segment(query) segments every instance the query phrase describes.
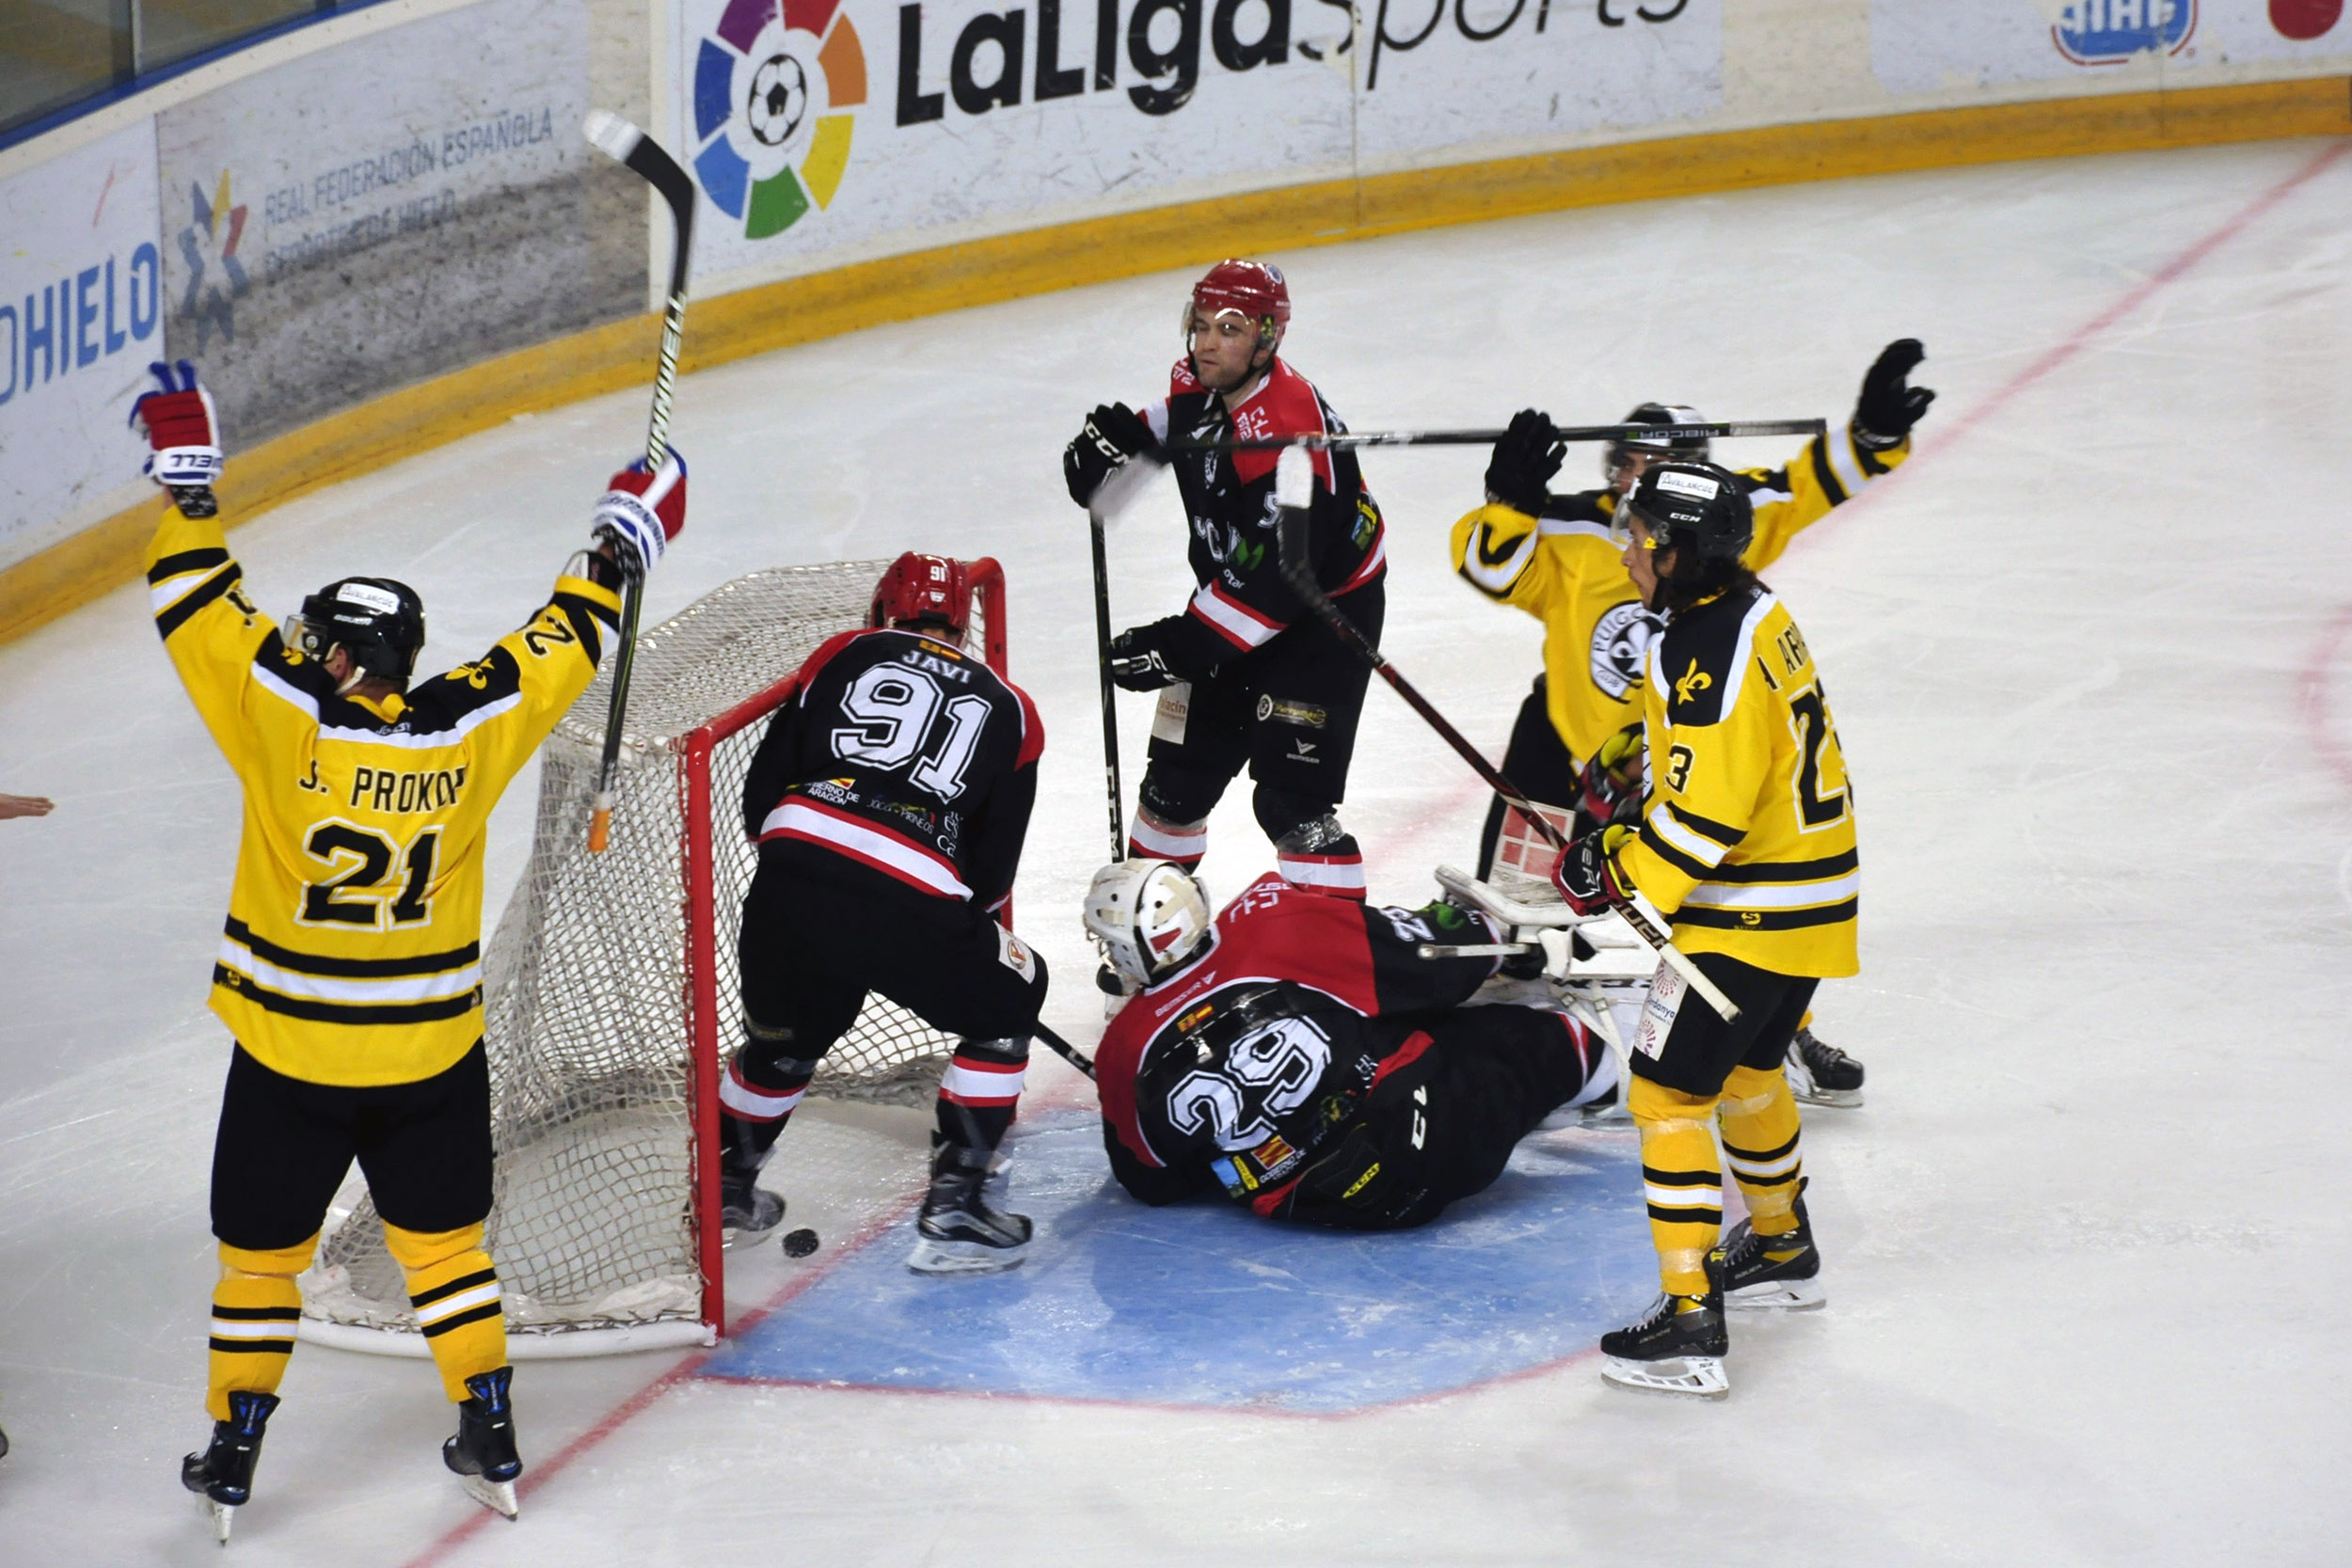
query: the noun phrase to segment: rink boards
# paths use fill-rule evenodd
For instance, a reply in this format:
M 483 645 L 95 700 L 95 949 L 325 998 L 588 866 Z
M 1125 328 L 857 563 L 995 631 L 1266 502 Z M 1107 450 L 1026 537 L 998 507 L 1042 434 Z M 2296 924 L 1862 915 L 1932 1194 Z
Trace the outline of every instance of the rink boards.
M 1036 1220 L 1040 1235 L 1025 1266 L 999 1275 L 929 1279 L 908 1271 L 912 1213 L 833 1259 L 815 1281 L 726 1344 L 700 1373 L 725 1382 L 937 1391 L 1329 1415 L 1411 1401 L 1511 1377 L 1581 1354 L 1655 1294 L 1655 1264 L 1641 1201 L 1637 1141 L 1630 1129 L 1542 1131 L 1524 1141 L 1496 1186 L 1416 1231 L 1352 1234 L 1267 1222 L 1213 1199 L 1152 1211 L 1111 1182 L 1093 1114 L 1051 1113 L 1014 1140 L 1008 1202 Z

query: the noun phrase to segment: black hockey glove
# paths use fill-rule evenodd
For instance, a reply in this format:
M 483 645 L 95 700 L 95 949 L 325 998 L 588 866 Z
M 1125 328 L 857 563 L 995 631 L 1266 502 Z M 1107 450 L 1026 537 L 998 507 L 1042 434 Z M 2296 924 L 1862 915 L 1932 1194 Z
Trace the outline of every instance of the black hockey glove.
M 1851 430 L 1857 446 L 1876 452 L 1900 444 L 1937 396 L 1933 389 L 1908 386 L 1907 376 L 1927 356 L 1919 341 L 1905 338 L 1887 344 L 1865 376 Z
M 1135 457 L 1156 451 L 1158 443 L 1147 421 L 1122 403 L 1096 406 L 1080 433 L 1066 447 L 1064 456 L 1065 480 L 1072 499 L 1082 506 L 1089 504 L 1104 479 Z
M 1159 643 L 1158 628 L 1151 625 L 1125 630 L 1111 640 L 1107 654 L 1112 681 L 1121 689 L 1136 691 L 1150 691 L 1176 684 L 1182 678 L 1169 670 Z
M 1495 444 L 1485 479 L 1486 492 L 1495 500 L 1533 516 L 1540 513 L 1549 498 L 1548 483 L 1563 464 L 1565 450 L 1549 417 L 1539 411 L 1526 408 L 1515 414 L 1504 436 Z

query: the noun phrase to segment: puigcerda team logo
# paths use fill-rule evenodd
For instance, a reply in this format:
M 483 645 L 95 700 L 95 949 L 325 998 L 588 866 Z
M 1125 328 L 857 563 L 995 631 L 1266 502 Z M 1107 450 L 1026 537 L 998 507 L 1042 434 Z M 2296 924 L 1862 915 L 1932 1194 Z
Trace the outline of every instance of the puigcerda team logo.
M 692 98 L 696 175 L 711 205 L 741 224 L 744 237 L 756 240 L 784 232 L 811 210 L 830 206 L 848 166 L 857 107 L 866 101 L 866 70 L 862 41 L 838 0 L 729 0 L 711 35 L 700 40 Z

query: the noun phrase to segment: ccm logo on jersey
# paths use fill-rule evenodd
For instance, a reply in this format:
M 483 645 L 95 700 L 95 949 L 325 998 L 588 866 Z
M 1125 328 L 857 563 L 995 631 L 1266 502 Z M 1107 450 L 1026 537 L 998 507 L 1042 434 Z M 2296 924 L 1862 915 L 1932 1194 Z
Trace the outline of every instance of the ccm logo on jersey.
M 359 767 L 355 769 L 348 804 L 388 814 L 438 811 L 455 805 L 466 782 L 467 768 L 400 772 Z

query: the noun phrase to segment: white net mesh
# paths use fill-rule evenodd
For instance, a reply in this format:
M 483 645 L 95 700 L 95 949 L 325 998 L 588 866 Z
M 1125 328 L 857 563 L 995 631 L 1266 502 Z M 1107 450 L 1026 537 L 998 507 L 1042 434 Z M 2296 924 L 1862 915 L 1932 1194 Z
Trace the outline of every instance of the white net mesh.
M 734 580 L 639 638 L 609 851 L 591 855 L 585 843 L 610 694 L 608 667 L 546 743 L 532 856 L 485 955 L 485 1037 L 492 1084 L 496 1176 L 485 1240 L 504 1285 L 509 1330 L 545 1334 L 698 1320 L 702 1310 L 693 1177 L 686 879 L 688 737 L 790 674 L 827 636 L 862 624 L 883 562 L 845 562 L 763 571 Z M 707 1037 L 723 1056 L 740 1036 L 735 938 L 756 856 L 740 831 L 739 794 L 765 718 L 717 742 L 709 765 L 716 1025 Z M 380 1220 L 367 1200 L 331 1226 L 305 1288 L 307 1316 L 345 1327 L 414 1332 L 401 1271 L 384 1248 Z M 878 997 L 826 1059 L 810 1093 L 870 1099 L 928 1100 L 952 1042 Z M 971 645 L 980 648 L 993 598 L 976 605 Z

